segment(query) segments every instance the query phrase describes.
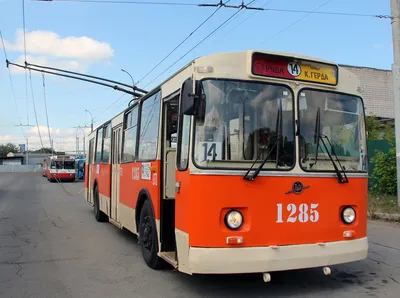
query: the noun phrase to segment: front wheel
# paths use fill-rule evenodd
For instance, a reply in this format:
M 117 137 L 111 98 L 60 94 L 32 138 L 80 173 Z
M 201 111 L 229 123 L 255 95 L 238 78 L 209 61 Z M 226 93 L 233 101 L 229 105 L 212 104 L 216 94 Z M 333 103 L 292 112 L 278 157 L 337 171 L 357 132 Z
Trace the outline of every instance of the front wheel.
M 150 268 L 155 269 L 161 269 L 164 265 L 164 261 L 157 255 L 158 251 L 158 244 L 156 226 L 153 212 L 150 201 L 146 200 L 143 205 L 140 215 L 139 226 L 139 236 L 141 248 L 142 255 L 146 263 Z

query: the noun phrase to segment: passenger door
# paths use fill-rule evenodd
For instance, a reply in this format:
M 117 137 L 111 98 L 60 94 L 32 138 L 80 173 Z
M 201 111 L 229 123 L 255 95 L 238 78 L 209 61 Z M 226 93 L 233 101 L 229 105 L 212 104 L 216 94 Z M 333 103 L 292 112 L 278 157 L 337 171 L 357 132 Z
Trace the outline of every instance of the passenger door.
M 111 218 L 119 223 L 118 215 L 119 215 L 118 209 L 120 200 L 120 173 L 121 151 L 122 127 L 121 125 L 113 129 L 112 140 L 112 158 L 111 181 Z
M 93 166 L 94 147 L 94 139 L 93 139 L 89 141 L 89 147 L 88 164 L 88 168 L 87 166 L 88 172 L 88 183 L 87 198 L 87 202 L 93 204 L 93 193 L 92 195 L 93 189 L 93 171 L 92 164 Z

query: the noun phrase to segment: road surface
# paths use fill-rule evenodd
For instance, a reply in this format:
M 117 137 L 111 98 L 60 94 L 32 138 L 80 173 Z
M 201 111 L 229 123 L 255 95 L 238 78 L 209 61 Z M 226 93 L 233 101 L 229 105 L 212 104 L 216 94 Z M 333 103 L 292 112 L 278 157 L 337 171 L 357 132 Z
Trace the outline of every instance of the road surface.
M 400 226 L 383 222 L 369 221 L 370 252 L 367 260 L 360 262 L 332 267 L 332 276 L 324 276 L 319 269 L 302 270 L 272 274 L 272 283 L 263 283 L 261 275 L 207 276 L 188 276 L 172 270 L 155 271 L 148 268 L 142 260 L 140 249 L 135 236 L 108 223 L 98 223 L 94 220 L 92 208 L 86 204 L 82 193 L 75 196 L 67 195 L 58 183 L 50 183 L 38 174 L 0 174 L 0 297 L 181 297 L 360 297 L 400 297 Z M 82 188 L 82 182 L 64 184 L 65 189 L 72 194 L 78 193 Z

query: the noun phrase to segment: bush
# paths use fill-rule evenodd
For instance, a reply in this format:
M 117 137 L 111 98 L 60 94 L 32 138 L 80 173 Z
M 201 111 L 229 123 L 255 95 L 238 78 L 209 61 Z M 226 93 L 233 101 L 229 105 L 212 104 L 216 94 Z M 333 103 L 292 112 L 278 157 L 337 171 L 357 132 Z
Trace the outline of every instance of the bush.
M 377 193 L 381 194 L 396 195 L 397 193 L 397 181 L 396 158 L 396 149 L 393 145 L 389 150 L 387 154 L 381 151 L 377 151 L 375 156 L 370 160 L 374 165 L 374 170 L 371 176 L 377 182 L 372 186 L 372 190 Z
M 375 156 L 370 160 L 374 165 L 374 169 L 371 178 L 375 179 L 376 183 L 372 186 L 372 190 L 377 193 L 381 194 L 396 195 L 397 193 L 397 178 L 396 159 L 395 134 L 394 127 L 389 124 L 386 124 L 381 131 L 381 135 L 380 139 L 388 141 L 390 148 L 387 153 L 377 150 Z M 376 125 L 371 125 L 374 129 L 372 130 L 376 130 Z

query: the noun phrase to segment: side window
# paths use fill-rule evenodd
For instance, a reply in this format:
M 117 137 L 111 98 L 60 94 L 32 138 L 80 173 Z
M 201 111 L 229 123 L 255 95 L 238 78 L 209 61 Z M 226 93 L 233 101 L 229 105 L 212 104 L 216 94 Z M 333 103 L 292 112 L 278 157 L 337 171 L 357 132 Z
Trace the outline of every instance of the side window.
M 178 165 L 177 164 L 178 170 L 179 170 L 183 171 L 187 169 L 188 165 L 189 155 L 190 130 L 191 120 L 191 116 L 187 115 L 182 115 L 181 130 L 181 134 L 179 138 L 178 158 L 177 157 Z
M 125 123 L 124 138 L 123 149 L 122 162 L 130 162 L 135 160 L 136 139 L 137 131 L 137 124 L 138 110 L 136 106 L 132 111 L 128 112 L 125 116 Z
M 140 130 L 139 151 L 138 156 L 140 160 L 155 160 L 157 154 L 158 132 L 159 128 L 160 108 L 160 104 L 161 92 L 157 92 L 157 93 L 146 99 L 141 105 L 141 115 Z
M 107 163 L 109 163 L 110 148 L 111 142 L 111 125 L 109 124 L 104 128 L 104 132 L 103 136 L 104 140 L 103 143 L 103 147 L 102 162 Z
M 103 128 L 99 128 L 97 132 L 97 139 L 96 150 L 95 159 L 95 163 L 99 163 L 101 162 L 102 150 L 102 140 Z

